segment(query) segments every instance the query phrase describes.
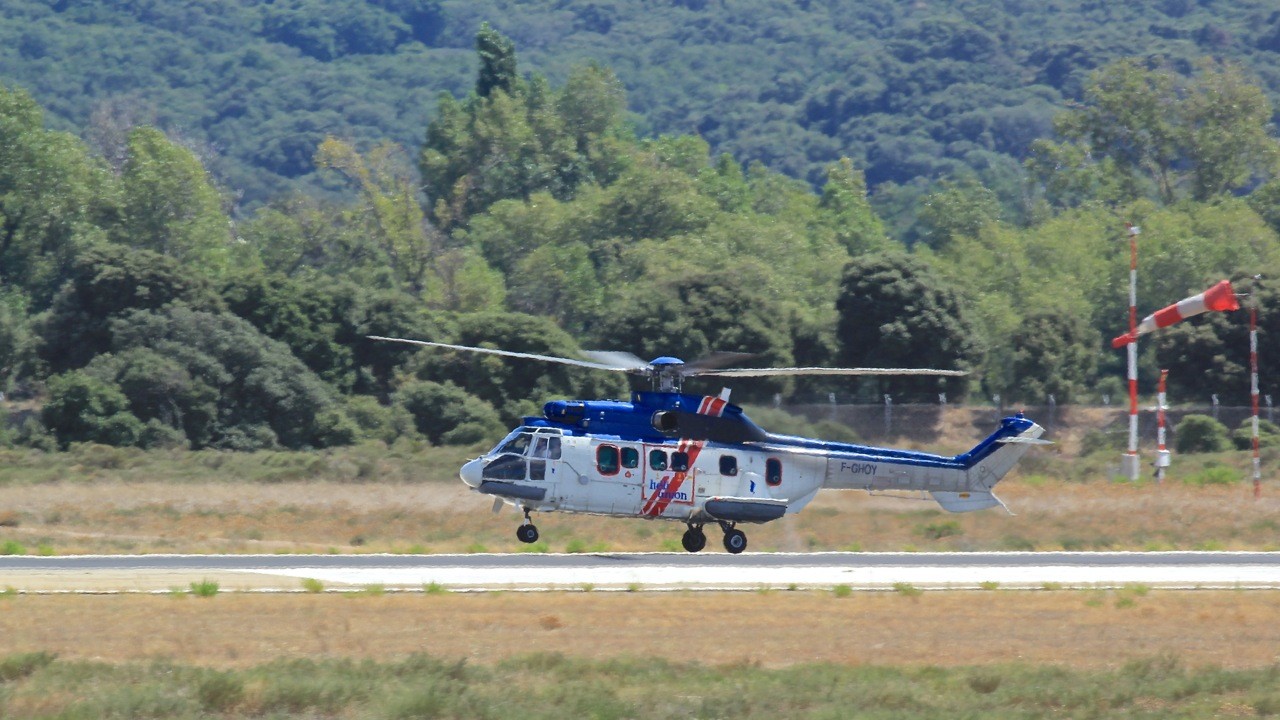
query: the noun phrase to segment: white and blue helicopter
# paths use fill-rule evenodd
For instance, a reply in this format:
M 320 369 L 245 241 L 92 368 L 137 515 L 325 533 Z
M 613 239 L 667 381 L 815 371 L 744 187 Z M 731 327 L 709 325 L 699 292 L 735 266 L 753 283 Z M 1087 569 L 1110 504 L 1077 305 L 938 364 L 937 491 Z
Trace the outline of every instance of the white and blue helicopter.
M 747 549 L 747 536 L 737 525 L 765 523 L 802 510 L 821 489 L 924 492 L 952 513 L 1003 506 L 992 490 L 1033 444 L 1049 444 L 1040 438 L 1045 429 L 1020 415 L 1004 418 L 995 432 L 967 452 L 953 456 L 772 434 L 752 422 L 741 408 L 728 402 L 729 390 L 713 397 L 682 393 L 683 379 L 694 376 L 751 377 L 790 375 L 962 375 L 964 371 L 917 369 L 839 368 L 724 368 L 747 354 L 719 353 L 689 364 L 670 356 L 647 361 L 625 352 L 586 352 L 586 360 L 372 335 L 374 339 L 628 373 L 652 379 L 652 391 L 632 393 L 630 400 L 557 400 L 545 403 L 541 417 L 528 417 L 487 453 L 464 464 L 459 473 L 463 482 L 480 493 L 493 496 L 495 512 L 504 502 L 524 511 L 524 521 L 516 532 L 520 542 L 535 543 L 540 535 L 530 516 L 534 512 L 565 512 L 679 521 L 688 526 L 681 543 L 689 553 L 706 547 L 705 525 L 719 525 L 727 552 L 737 554 Z

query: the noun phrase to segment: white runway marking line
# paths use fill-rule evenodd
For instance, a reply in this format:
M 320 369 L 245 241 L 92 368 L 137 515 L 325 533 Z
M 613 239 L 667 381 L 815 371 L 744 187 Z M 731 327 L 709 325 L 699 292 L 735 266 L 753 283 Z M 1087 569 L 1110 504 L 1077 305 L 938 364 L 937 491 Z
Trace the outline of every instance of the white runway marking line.
M 626 567 L 598 566 L 571 568 L 400 568 L 370 569 L 344 568 L 286 568 L 267 570 L 239 570 L 261 574 L 315 579 L 323 582 L 356 585 L 412 586 L 434 583 L 448 587 L 501 587 L 540 588 L 598 586 L 685 587 L 692 588 L 823 586 L 847 585 L 862 588 L 889 588 L 902 583 L 924 588 L 973 588 L 992 581 L 1003 587 L 1040 587 L 1054 583 L 1065 587 L 1118 587 L 1132 584 L 1179 587 L 1280 587 L 1280 570 L 1273 566 L 1257 565 L 1228 566 L 1206 565 L 1174 566 L 1093 566 L 1077 565 L 956 567 L 934 566 L 804 567 L 737 568 L 733 567 L 681 567 L 643 565 Z

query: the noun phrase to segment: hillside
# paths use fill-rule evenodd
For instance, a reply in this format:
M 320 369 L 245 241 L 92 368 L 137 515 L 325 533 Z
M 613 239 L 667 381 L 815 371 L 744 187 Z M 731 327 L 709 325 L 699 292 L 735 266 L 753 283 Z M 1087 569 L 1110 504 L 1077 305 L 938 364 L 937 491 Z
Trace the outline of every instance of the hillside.
M 1124 55 L 1162 56 L 1185 68 L 1208 54 L 1240 62 L 1275 97 L 1280 91 L 1280 15 L 1268 0 L 1148 0 L 1130 3 L 943 0 L 916 4 L 838 0 L 794 3 L 777 0 L 646 2 L 591 0 L 516 3 L 508 0 L 279 0 L 86 1 L 12 0 L 0 6 L 0 83 L 25 87 L 49 111 L 54 127 L 82 133 L 109 156 L 129 124 L 156 124 L 199 150 L 215 173 L 250 206 L 290 188 L 322 189 L 311 158 L 327 133 L 366 144 L 386 138 L 416 149 L 441 91 L 460 97 L 470 90 L 476 70 L 473 48 L 476 29 L 485 21 L 516 41 L 524 71 L 542 73 L 558 85 L 573 66 L 594 60 L 614 69 L 624 86 L 639 134 L 698 134 L 719 151 L 821 185 L 825 165 L 846 155 L 864 170 L 883 213 L 893 215 L 921 191 L 891 192 L 891 187 L 973 171 L 1016 212 L 1022 161 L 1032 140 L 1050 134 L 1053 112 L 1079 96 L 1088 72 Z

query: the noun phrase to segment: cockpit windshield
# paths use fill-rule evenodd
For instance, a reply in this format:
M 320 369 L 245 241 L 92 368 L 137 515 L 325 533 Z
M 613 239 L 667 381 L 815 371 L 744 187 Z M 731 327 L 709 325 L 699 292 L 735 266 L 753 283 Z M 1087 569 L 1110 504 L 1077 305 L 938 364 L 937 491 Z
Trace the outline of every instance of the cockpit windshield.
M 525 455 L 531 443 L 533 435 L 529 431 L 522 429 L 518 429 L 507 436 L 495 449 L 494 454 L 512 454 L 521 456 Z

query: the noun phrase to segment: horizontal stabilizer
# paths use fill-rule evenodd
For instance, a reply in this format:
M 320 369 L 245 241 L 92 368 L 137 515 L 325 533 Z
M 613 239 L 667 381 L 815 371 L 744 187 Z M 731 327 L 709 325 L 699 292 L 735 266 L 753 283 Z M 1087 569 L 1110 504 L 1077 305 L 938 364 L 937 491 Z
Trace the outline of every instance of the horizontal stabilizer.
M 934 491 L 930 494 L 944 509 L 950 512 L 968 512 L 999 506 L 1004 504 L 989 491 L 953 492 Z
M 996 441 L 1002 443 L 1008 443 L 1032 445 L 1054 445 L 1053 441 L 1026 436 L 1007 436 Z

